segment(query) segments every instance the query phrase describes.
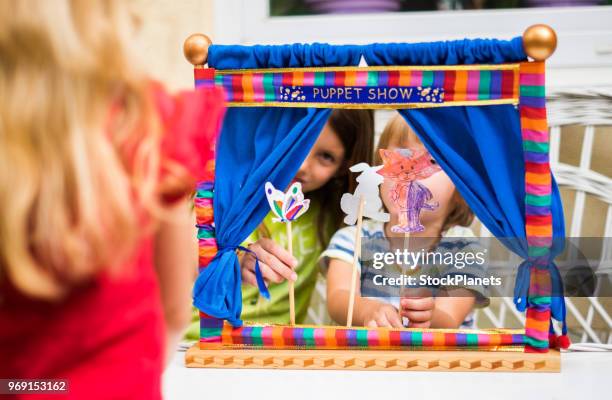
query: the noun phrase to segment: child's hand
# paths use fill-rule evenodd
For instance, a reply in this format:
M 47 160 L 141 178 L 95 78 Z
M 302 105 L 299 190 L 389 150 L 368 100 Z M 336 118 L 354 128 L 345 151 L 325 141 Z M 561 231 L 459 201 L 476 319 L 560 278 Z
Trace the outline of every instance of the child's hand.
M 294 270 L 297 266 L 297 260 L 290 255 L 288 251 L 269 238 L 262 238 L 247 247 L 256 254 L 259 261 L 259 265 L 264 279 L 268 282 L 280 283 L 285 280 L 297 281 L 297 275 Z M 244 252 L 241 261 L 242 280 L 246 283 L 257 287 L 255 272 L 255 257 L 252 253 Z
M 431 322 L 435 305 L 434 299 L 431 295 L 427 297 L 405 297 L 400 299 L 401 316 L 409 318 L 409 327 L 414 328 L 430 328 Z
M 398 311 L 396 308 L 389 304 L 381 304 L 379 307 L 375 308 L 369 312 L 364 316 L 364 326 L 371 327 L 391 327 L 400 328 L 402 327 L 402 323 L 399 316 Z

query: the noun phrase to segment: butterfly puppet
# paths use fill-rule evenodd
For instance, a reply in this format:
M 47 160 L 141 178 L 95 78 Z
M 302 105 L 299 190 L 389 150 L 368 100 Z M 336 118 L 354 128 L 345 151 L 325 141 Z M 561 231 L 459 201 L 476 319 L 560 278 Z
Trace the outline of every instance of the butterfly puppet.
M 290 222 L 298 218 L 308 210 L 309 206 L 310 200 L 304 198 L 304 196 L 302 192 L 301 183 L 297 182 L 293 183 L 285 193 L 275 188 L 272 183 L 266 181 L 265 188 L 266 196 L 271 209 L 275 215 L 274 222 Z

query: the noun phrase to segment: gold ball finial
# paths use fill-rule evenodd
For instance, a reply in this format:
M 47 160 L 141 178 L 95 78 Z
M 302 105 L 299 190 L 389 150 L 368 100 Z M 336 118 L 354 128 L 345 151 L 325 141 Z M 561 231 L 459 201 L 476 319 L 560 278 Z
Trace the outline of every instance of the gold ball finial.
M 543 24 L 538 24 L 528 27 L 523 34 L 523 44 L 526 54 L 533 59 L 537 61 L 543 61 L 550 57 L 554 52 L 557 46 L 557 36 L 554 30 L 550 26 Z
M 200 66 L 206 64 L 208 55 L 208 48 L 212 43 L 211 39 L 207 36 L 203 34 L 197 33 L 191 35 L 185 40 L 183 48 L 184 56 L 189 62 L 195 66 Z

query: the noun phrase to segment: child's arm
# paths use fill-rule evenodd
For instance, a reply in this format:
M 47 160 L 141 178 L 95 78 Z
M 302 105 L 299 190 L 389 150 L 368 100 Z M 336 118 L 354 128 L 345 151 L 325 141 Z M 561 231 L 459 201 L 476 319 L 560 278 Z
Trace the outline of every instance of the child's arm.
M 329 262 L 327 277 L 327 306 L 330 316 L 339 324 L 346 324 L 348 306 L 350 295 L 350 285 L 353 266 L 347 262 L 337 259 L 332 258 Z M 399 317 L 397 309 L 391 305 L 372 299 L 361 297 L 359 283 L 357 279 L 355 295 L 356 294 L 353 311 L 353 324 L 374 327 L 390 326 L 395 327 L 402 327 L 401 321 Z
M 191 206 L 188 202 L 181 201 L 169 211 L 160 225 L 155 237 L 154 248 L 154 261 L 159 281 L 161 298 L 166 326 L 166 362 L 170 361 L 183 332 L 191 320 L 191 295 L 194 278 L 197 274 L 197 235 L 195 231 L 195 216 Z

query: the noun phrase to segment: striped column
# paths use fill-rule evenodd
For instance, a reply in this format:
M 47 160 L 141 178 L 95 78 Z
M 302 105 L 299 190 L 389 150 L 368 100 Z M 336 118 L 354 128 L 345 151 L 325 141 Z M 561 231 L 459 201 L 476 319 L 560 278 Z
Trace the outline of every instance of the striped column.
M 525 202 L 526 234 L 528 245 L 528 255 L 530 263 L 530 280 L 525 330 L 526 352 L 547 352 L 549 348 L 549 332 L 551 313 L 551 280 L 549 267 L 553 233 L 551 205 L 552 180 L 549 162 L 549 136 L 546 113 L 545 98 L 545 62 L 528 62 L 520 64 L 519 89 L 519 106 L 525 165 Z
M 199 270 L 206 268 L 217 252 L 217 243 L 215 238 L 213 202 L 215 163 L 214 158 L 207 163 L 205 167 L 204 180 L 198 183 L 194 200 L 196 216 L 196 225 L 198 229 L 198 262 Z M 200 312 L 200 342 L 215 342 L 220 340 L 223 326 L 225 320 L 215 318 L 204 313 Z M 210 86 L 215 85 L 215 70 L 207 68 L 196 68 L 194 71 L 195 87 Z M 256 79 L 251 79 L 251 76 L 246 75 L 242 77 L 241 85 L 252 90 L 246 90 L 246 96 L 252 101 L 254 89 L 261 86 L 261 82 Z

